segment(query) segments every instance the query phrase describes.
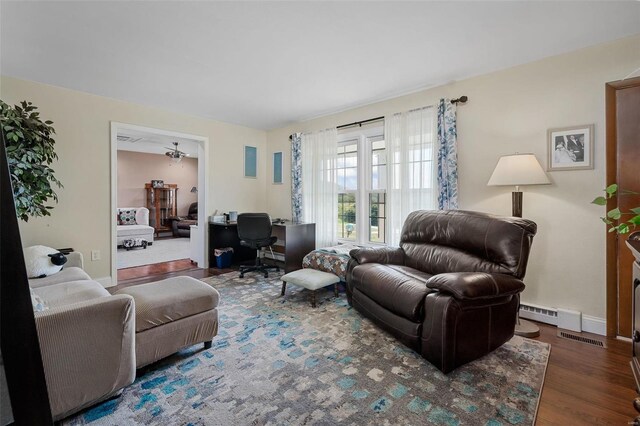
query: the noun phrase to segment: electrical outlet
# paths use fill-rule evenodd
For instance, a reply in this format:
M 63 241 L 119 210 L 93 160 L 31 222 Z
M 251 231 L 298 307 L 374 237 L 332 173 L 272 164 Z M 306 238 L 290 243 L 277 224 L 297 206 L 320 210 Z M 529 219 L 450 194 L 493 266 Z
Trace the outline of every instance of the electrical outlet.
M 101 259 L 101 255 L 99 250 L 92 250 L 91 253 L 91 259 L 92 261 L 96 261 Z

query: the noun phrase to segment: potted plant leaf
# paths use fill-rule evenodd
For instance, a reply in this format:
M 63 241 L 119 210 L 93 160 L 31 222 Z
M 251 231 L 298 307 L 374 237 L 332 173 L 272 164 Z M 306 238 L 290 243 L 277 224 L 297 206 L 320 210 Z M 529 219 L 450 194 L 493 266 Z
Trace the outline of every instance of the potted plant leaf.
M 40 118 L 37 108 L 31 102 L 23 101 L 18 105 L 11 106 L 0 100 L 0 119 L 5 145 L 18 219 L 28 221 L 29 217 L 48 216 L 53 207 L 46 204 L 51 200 L 57 202 L 58 198 L 52 186 L 62 187 L 61 182 L 54 176 L 54 171 L 50 166 L 58 157 L 54 149 L 55 140 L 53 138 L 55 131 L 52 126 L 53 122 L 48 120 L 43 122 Z
M 640 225 L 640 205 L 627 211 L 622 211 L 617 207 L 607 212 L 605 217 L 601 217 L 601 220 L 609 227 L 609 232 L 615 232 L 619 234 L 626 234 L 634 230 Z M 604 206 L 607 204 L 607 200 L 618 194 L 618 196 L 631 195 L 640 195 L 639 193 L 629 190 L 619 189 L 618 184 L 611 184 L 604 191 L 606 195 L 597 197 L 591 202 L 594 204 Z

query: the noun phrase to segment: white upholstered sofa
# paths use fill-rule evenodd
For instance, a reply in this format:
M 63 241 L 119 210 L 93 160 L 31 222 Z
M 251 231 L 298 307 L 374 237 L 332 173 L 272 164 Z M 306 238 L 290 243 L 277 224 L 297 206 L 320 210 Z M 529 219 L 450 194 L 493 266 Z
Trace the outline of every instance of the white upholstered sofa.
M 125 240 L 130 239 L 141 238 L 147 241 L 150 246 L 153 242 L 154 238 L 154 228 L 149 225 L 149 211 L 146 207 L 117 208 L 118 216 L 122 210 L 136 210 L 136 225 L 117 225 L 117 245 L 121 246 Z

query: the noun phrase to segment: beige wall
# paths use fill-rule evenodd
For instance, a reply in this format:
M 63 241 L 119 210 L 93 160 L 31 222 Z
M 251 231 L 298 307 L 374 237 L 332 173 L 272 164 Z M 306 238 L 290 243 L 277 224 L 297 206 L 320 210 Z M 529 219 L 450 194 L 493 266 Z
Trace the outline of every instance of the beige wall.
M 446 85 L 268 132 L 267 139 L 269 156 L 276 151 L 284 151 L 289 162 L 290 144 L 287 137 L 292 133 L 312 131 L 433 104 L 443 97 L 469 96 L 469 103 L 458 108 L 459 160 L 459 200 L 461 208 L 507 215 L 511 213 L 510 188 L 485 186 L 499 156 L 516 152 L 533 152 L 546 167 L 546 131 L 550 128 L 595 123 L 595 170 L 551 172 L 552 185 L 524 188 L 524 216 L 537 222 L 539 229 L 535 239 L 526 280 L 527 287 L 522 298 L 524 302 L 551 307 L 573 308 L 594 317 L 605 318 L 605 292 L 604 227 L 598 219 L 603 210 L 589 203 L 605 184 L 605 148 L 604 83 L 619 80 L 640 66 L 640 37 L 636 36 L 605 45 L 598 46 Z M 286 173 L 284 185 L 268 184 L 267 210 L 277 217 L 290 217 L 290 176 Z
M 184 158 L 178 163 L 173 163 L 166 155 L 126 151 L 119 150 L 117 154 L 117 169 L 118 173 L 117 186 L 117 207 L 135 207 L 146 206 L 146 197 L 145 184 L 150 183 L 152 179 L 161 179 L 167 184 L 178 184 L 177 199 L 177 212 L 179 216 L 187 215 L 190 204 L 197 201 L 197 193 L 190 193 L 191 188 L 198 185 L 198 160 L 194 158 Z
M 43 244 L 55 247 L 73 247 L 85 254 L 85 265 L 89 274 L 95 278 L 110 276 L 110 217 L 110 122 L 114 121 L 208 137 L 209 141 L 208 167 L 210 176 L 208 184 L 208 205 L 199 212 L 208 215 L 215 209 L 223 210 L 254 211 L 264 208 L 266 204 L 265 186 L 266 178 L 266 135 L 263 131 L 116 100 L 43 84 L 2 76 L 0 83 L 0 97 L 11 105 L 25 99 L 31 101 L 39 108 L 42 118 L 53 120 L 56 131 L 56 150 L 60 160 L 52 166 L 65 188 L 58 190 L 59 200 L 50 217 L 30 219 L 28 223 L 20 223 L 23 245 Z M 243 178 L 243 148 L 244 144 L 257 145 L 259 157 L 258 179 Z M 90 250 L 101 250 L 101 261 L 90 261 Z

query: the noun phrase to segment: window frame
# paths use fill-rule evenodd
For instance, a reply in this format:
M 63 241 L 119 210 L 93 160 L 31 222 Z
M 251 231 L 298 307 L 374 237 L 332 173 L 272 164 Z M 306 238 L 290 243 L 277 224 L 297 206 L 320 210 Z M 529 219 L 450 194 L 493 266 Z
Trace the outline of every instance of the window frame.
M 383 122 L 378 125 L 364 127 L 338 133 L 338 146 L 344 146 L 352 144 L 357 140 L 357 190 L 350 190 L 338 191 L 339 194 L 344 193 L 355 193 L 356 207 L 356 239 L 337 238 L 339 243 L 351 243 L 373 245 L 387 245 L 388 237 L 387 215 L 385 210 L 385 229 L 384 242 L 370 240 L 370 216 L 369 193 L 385 193 L 385 201 L 386 203 L 387 185 L 385 181 L 385 189 L 372 190 L 372 139 L 379 138 L 385 139 Z M 389 162 L 387 157 L 387 169 L 389 166 Z M 385 150 L 387 149 L 385 140 Z M 388 169 L 385 178 L 388 174 Z

